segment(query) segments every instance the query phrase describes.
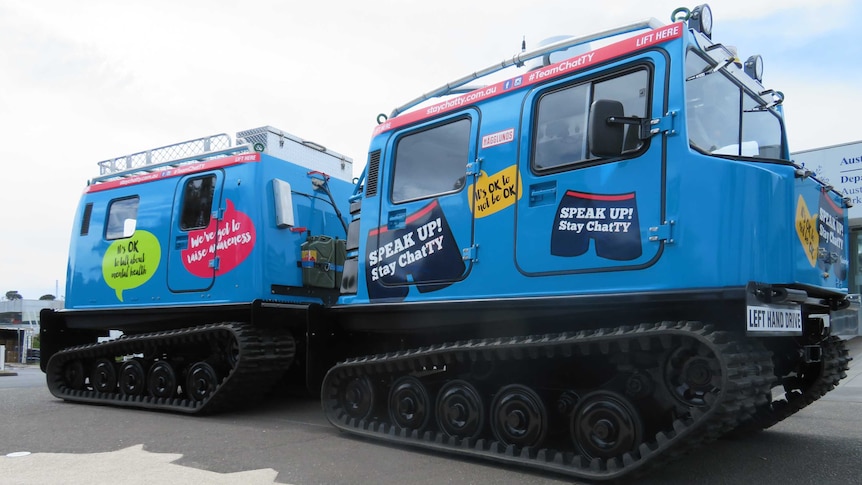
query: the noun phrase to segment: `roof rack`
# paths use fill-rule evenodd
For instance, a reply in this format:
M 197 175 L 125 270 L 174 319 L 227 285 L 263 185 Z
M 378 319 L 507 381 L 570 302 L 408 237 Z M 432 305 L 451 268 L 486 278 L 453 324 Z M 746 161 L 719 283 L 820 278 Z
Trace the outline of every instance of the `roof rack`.
M 309 140 L 305 140 L 270 126 L 265 126 L 237 132 L 235 143 L 228 135 L 224 133 L 177 143 L 99 162 L 100 176 L 89 181 L 90 185 L 160 171 L 170 167 L 176 167 L 244 153 L 261 152 L 286 161 L 314 170 L 322 171 L 331 176 L 347 181 L 352 181 L 353 159 Z
M 458 93 L 458 89 L 472 81 L 497 72 L 512 66 L 522 66 L 525 62 L 555 51 L 566 49 L 574 46 L 646 29 L 657 29 L 667 25 L 654 18 L 646 20 L 592 34 L 584 36 L 568 38 L 531 51 L 518 53 L 511 58 L 495 64 L 446 84 L 407 103 L 394 109 L 388 118 L 393 118 L 399 114 L 425 101 L 446 95 Z
M 100 176 L 106 176 L 124 174 L 130 171 L 150 171 L 154 165 L 163 166 L 163 162 L 175 162 L 182 159 L 192 159 L 197 156 L 232 147 L 232 138 L 225 133 L 199 138 L 144 151 L 99 162 Z
M 167 167 L 171 167 L 252 151 L 252 147 L 247 144 L 232 146 L 232 139 L 226 134 L 222 133 L 144 151 L 99 162 L 100 176 L 90 180 L 91 184 L 152 172 Z

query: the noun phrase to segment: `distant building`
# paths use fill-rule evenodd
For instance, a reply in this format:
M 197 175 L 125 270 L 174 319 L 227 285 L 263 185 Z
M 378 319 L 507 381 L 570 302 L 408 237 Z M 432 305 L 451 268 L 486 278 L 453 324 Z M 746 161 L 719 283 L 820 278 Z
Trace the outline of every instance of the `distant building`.
M 28 349 L 32 348 L 33 337 L 39 334 L 40 326 L 39 314 L 42 308 L 64 309 L 64 300 L 35 300 L 17 299 L 15 300 L 0 301 L 0 345 L 5 345 L 6 353 L 6 362 L 26 362 Z

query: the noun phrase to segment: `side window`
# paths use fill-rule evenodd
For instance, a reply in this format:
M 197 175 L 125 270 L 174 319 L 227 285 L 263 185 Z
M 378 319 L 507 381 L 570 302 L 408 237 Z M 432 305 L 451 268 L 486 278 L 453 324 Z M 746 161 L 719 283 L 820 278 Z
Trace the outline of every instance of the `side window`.
M 550 92 L 542 96 L 537 103 L 533 150 L 533 168 L 539 171 L 549 170 L 594 158 L 588 149 L 586 128 L 589 114 L 589 107 L 595 99 L 607 99 L 620 101 L 623 105 L 625 116 L 647 117 L 649 72 L 644 68 L 620 76 L 585 83 Z M 644 143 L 638 138 L 637 128 L 626 125 L 626 130 L 624 151 L 633 151 L 639 149 Z
M 115 200 L 110 202 L 107 214 L 107 220 L 105 236 L 106 240 L 111 240 L 131 237 L 135 233 L 138 207 L 139 203 L 139 197 L 135 197 Z
M 602 99 L 609 99 L 619 101 L 623 104 L 625 116 L 630 117 L 647 118 L 648 98 L 649 91 L 648 87 L 649 75 L 647 70 L 643 69 L 631 73 L 594 84 L 593 100 Z M 639 138 L 638 128 L 633 125 L 625 125 L 624 145 L 623 152 L 634 151 L 640 148 L 645 142 Z
M 590 84 L 583 84 L 544 95 L 539 101 L 537 116 L 537 132 L 535 136 L 533 163 L 535 168 L 539 170 L 550 169 L 589 158 L 586 149 L 586 129 L 588 116 Z
M 209 226 L 212 208 L 214 189 L 216 178 L 214 175 L 204 177 L 191 179 L 186 182 L 183 193 L 180 226 L 181 230 L 189 230 L 205 228 Z
M 419 199 L 458 191 L 463 188 L 467 164 L 469 160 L 471 123 L 469 119 L 461 119 L 405 136 L 397 142 L 395 152 L 393 186 L 391 196 L 393 203 Z

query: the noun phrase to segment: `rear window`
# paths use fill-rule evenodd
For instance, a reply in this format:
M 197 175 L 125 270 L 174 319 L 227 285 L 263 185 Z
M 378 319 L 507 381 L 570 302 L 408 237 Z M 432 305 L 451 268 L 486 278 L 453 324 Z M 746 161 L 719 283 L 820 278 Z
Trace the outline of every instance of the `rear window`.
M 108 208 L 105 238 L 109 240 L 119 239 L 131 237 L 135 233 L 138 207 L 139 203 L 139 196 L 111 201 Z

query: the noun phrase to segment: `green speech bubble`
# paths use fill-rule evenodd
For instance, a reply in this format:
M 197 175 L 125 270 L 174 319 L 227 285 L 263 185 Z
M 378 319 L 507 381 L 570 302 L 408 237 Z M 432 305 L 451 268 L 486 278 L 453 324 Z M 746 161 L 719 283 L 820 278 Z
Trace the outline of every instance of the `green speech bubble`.
M 123 301 L 122 292 L 142 285 L 152 277 L 160 262 L 161 250 L 158 239 L 149 231 L 138 230 L 129 238 L 115 241 L 110 245 L 103 258 L 102 267 L 103 276 L 108 286 L 114 289 L 119 300 Z

